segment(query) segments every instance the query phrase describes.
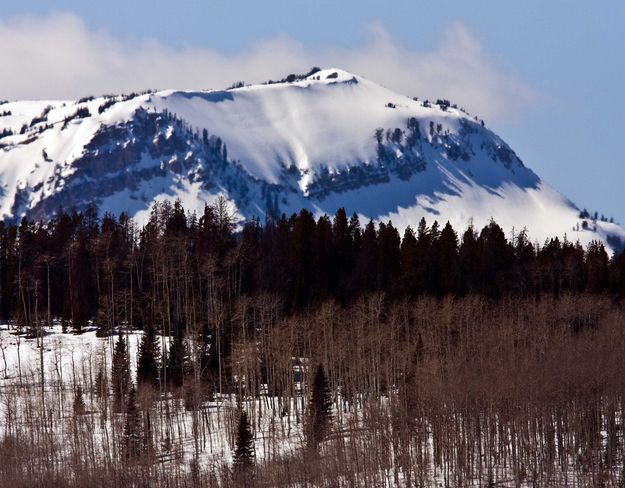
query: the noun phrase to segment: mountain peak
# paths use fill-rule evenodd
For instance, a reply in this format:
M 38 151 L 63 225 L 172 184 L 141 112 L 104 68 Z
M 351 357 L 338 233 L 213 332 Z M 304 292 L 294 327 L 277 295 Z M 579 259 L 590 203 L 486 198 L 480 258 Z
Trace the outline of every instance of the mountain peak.
M 330 68 L 328 69 L 322 69 L 317 72 L 310 75 L 305 79 L 309 80 L 313 80 L 331 82 L 357 81 L 359 77 L 354 74 L 342 69 L 336 68 Z
M 559 234 L 585 243 L 599 238 L 613 248 L 625 237 L 625 232 L 614 224 L 581 218 L 576 207 L 527 168 L 504 141 L 478 121 L 445 100 L 434 103 L 406 97 L 343 69 L 330 68 L 287 77 L 278 82 L 208 91 L 166 91 L 83 99 L 76 102 L 13 102 L 0 106 L 0 213 L 4 218 L 41 217 L 54 213 L 59 206 L 80 208 L 95 201 L 103 211 L 126 212 L 142 221 L 155 200 L 181 198 L 186 208 L 201 210 L 205 202 L 224 194 L 231 200 L 242 218 L 309 209 L 315 213 L 334 213 L 340 206 L 377 220 L 391 220 L 400 228 L 416 225 L 422 216 L 429 220 L 450 221 L 455 228 L 462 228 L 471 221 L 480 226 L 493 218 L 507 230 L 528 228 L 531 238 L 539 240 Z

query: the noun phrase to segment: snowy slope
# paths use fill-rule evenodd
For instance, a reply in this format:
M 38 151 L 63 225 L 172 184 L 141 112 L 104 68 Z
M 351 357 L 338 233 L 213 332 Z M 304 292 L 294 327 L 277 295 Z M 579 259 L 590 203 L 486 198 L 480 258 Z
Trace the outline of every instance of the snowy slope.
M 242 218 L 297 211 L 303 207 L 319 213 L 333 213 L 342 206 L 367 218 L 392 221 L 397 227 L 415 226 L 420 219 L 449 221 L 460 230 L 471 221 L 479 227 L 493 218 L 507 230 L 527 228 L 532 238 L 540 241 L 555 235 L 586 243 L 599 238 L 613 248 L 625 241 L 625 231 L 615 224 L 580 219 L 577 207 L 538 178 L 498 136 L 458 108 L 415 100 L 393 92 L 366 79 L 341 70 L 328 69 L 288 82 L 209 91 L 167 91 L 119 97 L 104 97 L 73 102 L 13 102 L 0 104 L 0 135 L 9 130 L 0 140 L 0 216 L 17 219 L 25 213 L 37 218 L 52 214 L 58 207 L 81 207 L 95 200 L 103 211 L 128 212 L 142 222 L 154 200 L 180 198 L 189 210 L 201 210 L 205 202 L 223 193 L 233 202 Z

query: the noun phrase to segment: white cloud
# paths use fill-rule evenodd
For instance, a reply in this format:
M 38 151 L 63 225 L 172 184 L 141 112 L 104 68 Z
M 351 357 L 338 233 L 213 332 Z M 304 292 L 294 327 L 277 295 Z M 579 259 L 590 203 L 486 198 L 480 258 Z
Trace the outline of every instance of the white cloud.
M 248 50 L 233 56 L 225 56 L 213 49 L 201 47 L 176 50 L 151 39 L 124 44 L 106 32 L 90 31 L 81 19 L 72 14 L 55 14 L 43 17 L 21 17 L 0 21 L 0 45 L 4 46 L 0 79 L 0 98 L 9 99 L 34 98 L 75 98 L 90 94 L 115 93 L 152 88 L 222 88 L 237 80 L 256 82 L 280 78 L 291 72 L 302 72 L 314 65 L 340 67 L 367 77 L 401 93 L 422 98 L 448 98 L 490 121 L 505 121 L 515 117 L 521 110 L 535 99 L 533 92 L 526 84 L 504 70 L 490 59 L 474 36 L 463 24 L 453 23 L 444 31 L 437 47 L 431 51 L 413 51 L 400 46 L 381 26 L 373 26 L 371 38 L 365 45 L 352 49 L 324 48 L 311 50 L 289 36 L 260 41 Z

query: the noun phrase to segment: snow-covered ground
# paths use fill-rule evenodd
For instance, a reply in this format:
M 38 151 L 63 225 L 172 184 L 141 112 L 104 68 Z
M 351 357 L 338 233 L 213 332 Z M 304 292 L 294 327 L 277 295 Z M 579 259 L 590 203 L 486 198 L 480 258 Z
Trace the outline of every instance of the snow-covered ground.
M 252 422 L 257 464 L 269 467 L 263 475 L 271 478 L 271 462 L 288 474 L 288 486 L 372 486 L 388 488 L 406 486 L 406 472 L 399 467 L 404 460 L 393 466 L 389 460 L 398 455 L 398 445 L 391 445 L 392 417 L 388 396 L 377 399 L 356 399 L 348 406 L 339 396 L 334 406 L 333 426 L 321 462 L 320 484 L 309 483 L 303 475 L 307 465 L 302 429 L 306 396 L 297 396 L 289 400 L 287 409 L 277 398 L 266 395 L 245 399 L 239 404 L 233 395 L 217 395 L 194 410 L 186 409 L 183 399 L 163 393 L 156 397 L 139 396 L 140 409 L 150 412 L 153 457 L 147 464 L 150 475 L 180 473 L 178 480 L 199 470 L 208 482 L 201 486 L 224 486 L 223 481 L 232 463 L 232 454 L 239 406 L 246 409 Z M 63 333 L 58 324 L 47 330 L 43 338 L 43 350 L 37 346 L 38 340 L 16 335 L 14 330 L 5 325 L 0 327 L 0 447 L 13 455 L 9 447 L 27 443 L 29 451 L 23 458 L 24 466 L 50 467 L 50 461 L 63 467 L 64 477 L 71 478 L 73 469 L 82 464 L 93 468 L 110 463 L 130 473 L 132 466 L 118 462 L 125 415 L 110 411 L 110 395 L 100 399 L 94 391 L 95 376 L 102 367 L 110 371 L 112 347 L 115 338 L 98 338 L 90 327 L 82 334 Z M 434 429 L 426 422 L 416 434 L 425 442 L 412 453 L 415 473 L 420 472 L 421 480 L 414 475 L 411 482 L 429 486 L 536 486 L 536 481 L 556 486 L 566 480 L 566 486 L 589 486 L 595 484 L 601 474 L 580 470 L 574 455 L 563 473 L 547 462 L 545 472 L 513 472 L 514 459 L 501 459 L 480 473 L 482 477 L 459 480 L 455 462 L 478 461 L 466 452 L 448 452 L 445 457 L 451 464 L 441 464 L 440 445 L 445 445 L 444 439 L 439 439 L 438 454 L 434 444 Z M 491 432 L 492 438 L 484 440 L 479 449 L 512 441 L 505 429 Z M 135 366 L 140 333 L 127 333 L 132 370 Z M 72 407 L 77 384 L 81 386 L 86 409 L 85 413 L 77 415 Z M 380 463 L 376 467 L 359 464 L 357 457 L 359 452 Z M 341 456 L 347 456 L 354 468 L 345 474 L 340 471 Z M 463 425 L 462 414 L 455 411 L 448 421 Z M 40 379 L 42 351 L 45 382 L 42 395 Z M 602 447 L 606 445 L 608 434 L 602 430 Z M 441 416 L 450 415 L 442 405 Z M 265 486 L 287 486 L 273 483 Z
M 43 337 L 44 397 L 50 421 L 61 437 L 68 436 L 67 456 L 71 455 L 69 438 L 74 434 L 71 428 L 75 418 L 73 406 L 77 385 L 82 389 L 87 413 L 80 416 L 79 422 L 85 424 L 101 456 L 105 458 L 110 448 L 107 444 L 109 437 L 124 426 L 124 414 L 110 414 L 110 398 L 98 398 L 95 393 L 97 373 L 102 370 L 110 382 L 112 353 L 117 336 L 102 338 L 96 337 L 94 328 L 87 328 L 83 334 L 63 333 L 61 325 L 56 325 L 46 331 Z M 187 467 L 193 459 L 205 467 L 231 463 L 234 437 L 239 406 L 234 396 L 216 394 L 213 400 L 204 402 L 201 409 L 194 411 L 187 410 L 182 400 L 165 393 L 152 405 L 154 417 L 153 442 L 160 462 L 172 461 Z M 18 335 L 4 324 L 0 329 L 0 438 L 16 429 L 28 434 L 29 429 L 36 429 L 36 425 L 30 425 L 27 415 L 41 407 L 41 350 L 38 339 Z M 289 415 L 285 415 L 274 399 L 266 398 L 245 403 L 254 424 L 257 459 L 262 463 L 266 458 L 289 454 L 302 447 L 301 402 L 293 400 Z M 132 377 L 134 381 L 141 332 L 130 331 L 126 333 Z

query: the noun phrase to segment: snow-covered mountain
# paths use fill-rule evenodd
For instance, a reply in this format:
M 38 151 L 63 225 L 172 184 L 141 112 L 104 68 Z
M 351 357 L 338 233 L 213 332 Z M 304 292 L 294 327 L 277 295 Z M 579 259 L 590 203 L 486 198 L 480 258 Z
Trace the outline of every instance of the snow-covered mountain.
M 199 211 L 219 195 L 227 195 L 243 218 L 309 209 L 316 214 L 335 212 L 340 206 L 375 220 L 392 220 L 397 227 L 416 226 L 421 217 L 442 222 L 449 220 L 456 229 L 464 229 L 471 220 L 478 227 L 494 218 L 506 231 L 528 229 L 531 237 L 539 241 L 554 235 L 585 243 L 601 238 L 613 249 L 625 241 L 625 230 L 613 223 L 580 218 L 579 209 L 525 166 L 509 146 L 477 120 L 445 101 L 434 104 L 400 95 L 357 75 L 331 68 L 269 84 L 205 91 L 166 91 L 65 101 L 10 101 L 0 105 L 0 217 L 17 219 L 26 214 L 37 219 L 54 213 L 60 206 L 81 208 L 94 201 L 102 211 L 128 212 L 140 222 L 145 220 L 153 201 L 180 198 L 187 209 Z

